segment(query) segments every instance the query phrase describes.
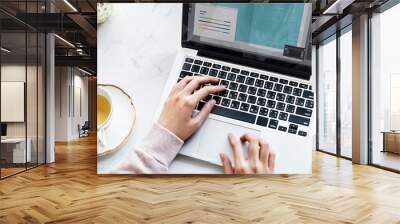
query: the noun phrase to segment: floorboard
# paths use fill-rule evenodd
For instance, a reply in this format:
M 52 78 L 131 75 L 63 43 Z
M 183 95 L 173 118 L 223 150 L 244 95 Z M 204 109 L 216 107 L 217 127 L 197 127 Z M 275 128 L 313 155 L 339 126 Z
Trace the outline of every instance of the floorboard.
M 101 176 L 96 174 L 96 141 L 94 136 L 77 141 L 68 143 L 58 143 L 56 147 L 56 163 L 39 167 L 0 181 L 0 223 L 173 223 L 351 223 L 400 223 L 400 175 L 369 166 L 354 165 L 349 161 L 318 152 L 313 153 L 313 175 L 239 176 L 232 177 L 220 176 L 187 176 L 183 177 L 165 176 L 149 177 L 143 176 Z

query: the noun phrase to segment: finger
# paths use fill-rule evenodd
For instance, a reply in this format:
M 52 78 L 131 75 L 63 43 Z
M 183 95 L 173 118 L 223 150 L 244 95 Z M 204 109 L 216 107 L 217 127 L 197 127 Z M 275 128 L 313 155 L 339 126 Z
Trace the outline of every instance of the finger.
M 211 76 L 196 76 L 184 87 L 183 91 L 188 95 L 190 95 L 197 89 L 202 85 L 208 83 L 218 83 L 219 81 L 219 79 Z
M 227 87 L 223 86 L 219 86 L 221 85 L 216 86 L 210 85 L 211 86 L 206 86 L 195 92 L 191 97 L 196 103 L 203 99 L 207 96 L 211 94 L 216 93 L 222 91 Z
M 259 144 L 259 140 L 256 136 L 249 134 L 244 134 L 240 138 L 242 142 L 247 142 L 249 143 L 248 148 L 248 159 L 250 163 L 251 167 L 256 167 L 256 166 L 260 159 L 259 156 L 259 152 L 260 148 Z
M 270 150 L 268 162 L 268 165 L 270 172 L 274 172 L 275 167 L 275 163 L 276 155 L 274 151 L 272 150 Z
M 236 138 L 233 134 L 229 133 L 228 136 L 229 141 L 233 154 L 234 159 L 235 167 L 241 167 L 243 166 L 245 161 L 244 161 L 242 149 L 241 143 L 238 138 Z
M 175 84 L 174 88 L 176 91 L 177 92 L 181 91 L 186 85 L 194 79 L 194 76 L 187 76 L 185 77 L 180 81 L 176 84 Z
M 233 174 L 233 170 L 231 161 L 230 160 L 226 155 L 227 154 L 221 153 L 220 154 L 220 158 L 223 165 L 223 169 L 225 174 Z
M 269 156 L 270 150 L 269 146 L 265 140 L 264 139 L 260 139 L 260 159 L 264 166 L 268 167 L 269 161 Z
M 216 103 L 217 102 L 213 99 L 211 100 L 210 100 L 205 104 L 201 110 L 193 119 L 194 123 L 198 126 L 202 126 L 200 125 L 206 120 L 210 113 Z

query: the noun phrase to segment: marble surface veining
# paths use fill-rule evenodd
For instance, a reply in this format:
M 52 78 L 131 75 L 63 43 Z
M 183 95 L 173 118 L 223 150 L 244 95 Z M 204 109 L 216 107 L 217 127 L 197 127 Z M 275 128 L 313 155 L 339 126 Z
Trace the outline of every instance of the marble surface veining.
M 111 171 L 114 164 L 121 160 L 148 131 L 154 119 L 154 115 L 157 109 L 163 89 L 176 55 L 180 46 L 181 36 L 182 4 L 151 4 L 147 3 L 137 4 L 114 4 L 113 13 L 105 23 L 99 26 L 97 31 L 98 45 L 97 67 L 98 71 L 98 83 L 117 85 L 126 91 L 132 98 L 136 107 L 137 113 L 136 123 L 132 134 L 125 145 L 118 151 L 110 155 L 98 159 L 98 173 L 107 173 Z M 170 173 L 212 173 L 221 172 L 220 168 L 200 161 L 183 156 L 178 156 L 170 167 Z

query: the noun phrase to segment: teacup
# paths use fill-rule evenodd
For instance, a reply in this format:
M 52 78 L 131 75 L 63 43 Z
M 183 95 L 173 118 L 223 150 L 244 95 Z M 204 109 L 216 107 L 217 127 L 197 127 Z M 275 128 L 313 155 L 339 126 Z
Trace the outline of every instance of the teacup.
M 106 128 L 108 127 L 111 122 L 112 110 L 113 110 L 112 103 L 110 95 L 105 89 L 101 88 L 97 88 L 97 134 L 99 143 L 103 146 L 106 146 L 106 140 L 104 135 L 105 133 Z

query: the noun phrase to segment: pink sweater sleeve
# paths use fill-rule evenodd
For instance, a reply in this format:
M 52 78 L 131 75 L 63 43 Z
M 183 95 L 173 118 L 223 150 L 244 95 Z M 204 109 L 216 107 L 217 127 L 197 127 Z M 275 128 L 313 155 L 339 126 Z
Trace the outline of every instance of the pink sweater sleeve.
M 165 128 L 158 124 L 153 124 L 153 125 L 146 137 L 137 145 L 134 148 L 124 159 L 120 164 L 118 164 L 114 173 L 129 174 L 157 174 L 166 173 L 170 164 L 181 148 L 184 142 L 174 134 Z

